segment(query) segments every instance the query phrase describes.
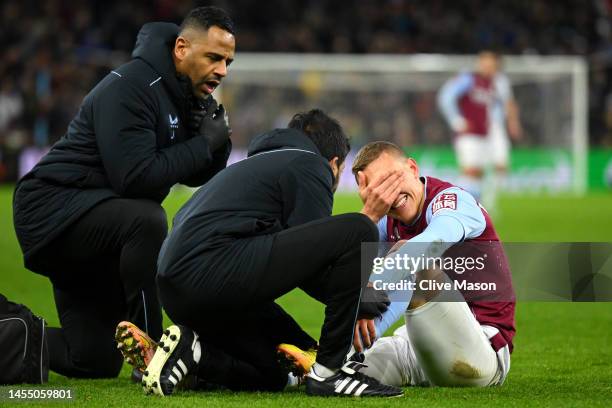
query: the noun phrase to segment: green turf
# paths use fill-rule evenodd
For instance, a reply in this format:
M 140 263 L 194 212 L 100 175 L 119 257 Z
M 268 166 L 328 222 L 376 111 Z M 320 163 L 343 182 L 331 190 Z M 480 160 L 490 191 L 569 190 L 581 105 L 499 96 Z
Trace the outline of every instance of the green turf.
M 162 399 L 142 395 L 140 388 L 128 382 L 129 369 L 125 366 L 120 377 L 112 380 L 74 380 L 51 374 L 48 387 L 71 387 L 76 398 L 69 406 L 97 406 L 101 407 L 124 406 L 202 407 L 235 406 L 293 406 L 428 406 L 462 407 L 467 406 L 610 406 L 612 399 L 612 303 L 518 303 L 517 308 L 517 334 L 510 375 L 503 387 L 484 389 L 417 388 L 407 389 L 405 398 L 393 400 L 309 398 L 300 390 L 280 394 L 216 392 L 198 393 L 189 392 Z M 612 241 L 612 196 L 601 194 L 583 198 L 517 197 L 502 197 L 495 219 L 498 232 L 504 241 Z M 0 292 L 12 299 L 26 304 L 54 325 L 58 321 L 47 279 L 25 271 L 12 227 L 11 188 L 1 187 L 0 195 Z M 296 290 L 279 301 L 309 333 L 318 336 L 323 307 Z M 338 196 L 334 212 L 338 213 L 359 210 L 359 199 L 355 196 Z M 188 192 L 183 190 L 173 194 L 164 204 L 169 214 L 173 214 L 188 196 Z M 48 402 L 37 404 L 41 406 L 58 405 Z M 0 398 L 0 405 L 12 404 Z

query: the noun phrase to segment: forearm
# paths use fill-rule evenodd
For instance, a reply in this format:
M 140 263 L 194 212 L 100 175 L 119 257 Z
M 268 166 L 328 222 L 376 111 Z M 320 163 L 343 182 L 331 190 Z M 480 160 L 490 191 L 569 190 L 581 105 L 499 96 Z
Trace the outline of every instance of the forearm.
M 395 257 L 397 253 L 402 258 L 407 257 L 416 259 L 433 251 L 432 256 L 441 256 L 444 251 L 456 243 L 462 240 L 464 232 L 462 224 L 452 216 L 439 216 L 432 219 L 425 231 L 408 241 L 390 256 Z M 407 288 L 401 290 L 387 291 L 391 304 L 385 313 L 379 318 L 375 319 L 375 323 L 377 336 L 382 336 L 384 332 L 402 317 L 409 304 L 412 297 L 412 291 Z M 384 274 L 372 277 L 371 280 L 378 280 L 389 283 L 398 283 L 404 280 L 412 281 L 417 270 L 395 270 Z

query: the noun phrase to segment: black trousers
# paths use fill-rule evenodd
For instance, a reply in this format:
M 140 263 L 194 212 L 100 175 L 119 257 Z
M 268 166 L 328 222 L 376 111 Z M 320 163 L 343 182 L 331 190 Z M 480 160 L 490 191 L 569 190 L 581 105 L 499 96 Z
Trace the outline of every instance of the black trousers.
M 114 341 L 115 326 L 122 320 L 131 320 L 156 340 L 161 337 L 162 325 L 162 315 L 155 282 L 156 266 L 159 249 L 167 233 L 167 223 L 165 213 L 159 204 L 146 200 L 124 199 L 110 199 L 99 204 L 83 216 L 40 253 L 50 268 L 56 306 L 61 328 L 49 328 L 48 339 L 51 370 L 66 376 L 80 378 L 100 378 L 117 376 L 121 370 L 122 358 Z
M 203 380 L 238 390 L 282 390 L 287 382 L 287 372 L 278 364 L 275 349 L 279 343 L 292 343 L 306 349 L 316 344 L 274 300 L 294 289 L 299 288 L 326 305 L 324 322 L 321 331 L 317 362 L 333 369 L 341 366 L 350 348 L 361 290 L 366 282 L 362 282 L 360 268 L 362 242 L 374 242 L 378 240 L 378 229 L 368 218 L 360 214 L 345 214 L 314 221 L 276 234 L 267 266 L 262 270 L 246 269 L 241 272 L 244 280 L 242 286 L 251 288 L 250 293 L 232 298 L 233 308 L 217 308 L 214 304 L 227 304 L 227 289 L 208 284 L 202 287 L 183 288 L 179 290 L 170 282 L 158 278 L 160 293 L 164 307 L 169 315 L 175 322 L 189 326 L 201 335 L 203 352 L 198 372 Z M 221 276 L 235 272 L 218 269 L 214 271 L 193 270 L 193 273 L 214 273 Z M 182 304 L 189 298 L 202 299 L 204 303 L 198 302 L 199 306 Z M 223 253 L 201 255 L 219 257 Z

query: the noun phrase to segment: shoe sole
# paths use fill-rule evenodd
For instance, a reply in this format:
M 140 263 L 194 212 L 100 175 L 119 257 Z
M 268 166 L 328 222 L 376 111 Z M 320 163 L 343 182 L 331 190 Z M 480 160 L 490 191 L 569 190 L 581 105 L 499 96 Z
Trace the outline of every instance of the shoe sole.
M 290 371 L 293 375 L 298 376 L 303 376 L 309 373 L 311 368 L 314 363 L 311 363 L 308 358 L 302 355 L 304 352 L 301 350 L 294 350 L 280 346 L 277 346 L 277 354 L 279 359 L 279 363 L 285 368 Z M 302 360 L 308 360 L 305 362 Z
M 314 393 L 310 388 L 306 388 L 305 392 L 307 396 L 320 397 L 340 397 L 344 398 L 349 397 L 357 399 L 365 398 L 369 399 L 370 398 L 399 398 L 405 396 L 402 390 L 400 394 L 388 395 L 380 394 L 376 395 L 360 394 L 362 395 L 346 394 L 343 392 L 337 393 L 335 392 L 331 393 L 323 392 L 316 390 Z
M 152 394 L 161 396 L 165 396 L 162 390 L 160 381 L 161 373 L 165 364 L 176 348 L 180 341 L 181 337 L 181 331 L 178 326 L 173 325 L 166 329 L 159 343 L 163 343 L 164 347 L 158 347 L 153 358 L 147 367 L 143 375 L 142 385 L 143 389 L 146 394 Z M 166 347 L 168 347 L 169 351 L 165 351 Z M 170 339 L 174 335 L 174 340 Z
M 337 397 L 344 398 L 349 397 L 357 399 L 367 398 L 365 399 L 374 398 L 400 398 L 404 396 L 404 393 L 399 394 L 395 395 L 360 395 L 358 396 L 349 394 L 337 393 L 330 394 L 322 393 L 312 393 L 306 392 L 306 396 L 319 397 Z
M 157 345 L 147 334 L 132 323 L 124 321 L 119 323 L 116 328 L 115 339 L 117 343 L 117 347 L 122 354 L 126 362 L 143 373 L 146 367 L 150 362 L 155 352 Z

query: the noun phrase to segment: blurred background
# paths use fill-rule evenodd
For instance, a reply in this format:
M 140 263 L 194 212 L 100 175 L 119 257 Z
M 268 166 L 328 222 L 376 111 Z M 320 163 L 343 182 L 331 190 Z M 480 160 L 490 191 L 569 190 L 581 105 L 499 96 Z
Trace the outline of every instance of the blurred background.
M 237 59 L 225 84 L 215 95 L 228 106 L 236 149 L 233 160 L 240 159 L 251 137 L 272 127 L 284 126 L 295 111 L 319 105 L 340 119 L 357 148 L 372 139 L 392 140 L 406 147 L 431 174 L 452 179 L 457 171 L 451 146 L 452 134 L 436 107 L 435 95 L 442 83 L 457 72 L 472 69 L 471 60 L 456 55 L 472 56 L 483 48 L 492 48 L 507 56 L 504 61 L 521 111 L 525 137 L 514 146 L 508 191 L 538 190 L 565 191 L 608 190 L 612 184 L 612 0 L 525 1 L 519 0 L 493 2 L 481 0 L 445 1 L 373 0 L 351 1 L 296 0 L 260 2 L 246 1 L 88 1 L 70 2 L 53 0 L 17 1 L 3 0 L 0 9 L 0 182 L 13 182 L 26 172 L 64 132 L 85 94 L 112 68 L 128 60 L 138 31 L 145 22 L 160 20 L 178 22 L 194 6 L 214 4 L 229 10 L 237 25 Z M 286 53 L 354 54 L 348 63 L 328 63 L 322 56 L 311 68 L 305 68 L 300 56 L 293 58 Z M 364 70 L 360 56 L 373 54 L 394 55 L 370 62 L 371 69 Z M 290 60 L 286 67 L 270 75 L 269 68 Z M 428 59 L 419 54 L 441 54 L 439 59 Z M 353 181 L 345 177 L 345 189 L 350 189 Z M 570 56 L 560 60 L 549 56 Z

